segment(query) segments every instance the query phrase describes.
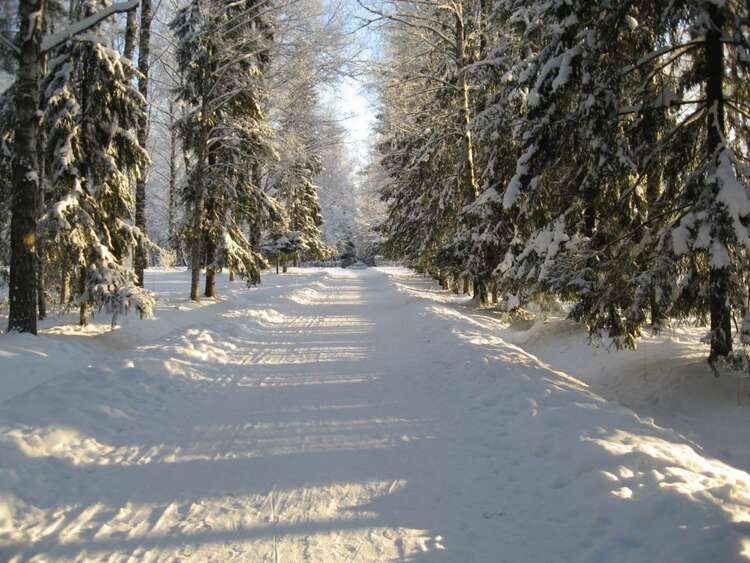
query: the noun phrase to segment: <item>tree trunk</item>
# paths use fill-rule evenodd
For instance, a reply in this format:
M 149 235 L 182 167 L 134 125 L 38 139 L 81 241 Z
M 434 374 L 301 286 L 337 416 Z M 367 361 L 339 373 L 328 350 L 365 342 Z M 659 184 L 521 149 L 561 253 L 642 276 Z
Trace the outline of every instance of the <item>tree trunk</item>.
M 215 250 L 215 245 L 209 238 L 206 242 L 206 274 L 204 295 L 208 298 L 214 298 L 216 295 L 216 271 L 213 266 Z
M 191 283 L 190 296 L 191 300 L 198 302 L 200 301 L 199 291 L 201 269 L 203 257 L 203 229 L 204 197 L 203 187 L 196 188 L 196 199 L 194 204 L 193 213 L 191 260 Z M 202 160 L 206 157 L 199 155 L 197 166 L 199 173 L 203 168 Z M 199 181 L 200 175 L 193 177 L 193 181 Z
M 11 247 L 9 293 L 10 305 L 8 331 L 37 333 L 36 218 L 38 207 L 37 200 L 39 191 L 38 144 L 39 119 L 38 112 L 40 94 L 39 85 L 41 70 L 41 48 L 43 9 L 43 0 L 26 0 L 19 2 L 20 42 L 19 64 L 17 73 L 15 107 L 16 125 L 14 145 L 16 157 L 13 164 L 13 187 L 11 207 Z
M 486 306 L 488 303 L 488 295 L 487 286 L 484 280 L 478 278 L 474 280 L 474 299 L 477 305 L 482 306 Z
M 493 282 L 492 284 L 491 295 L 491 302 L 494 306 L 498 303 L 499 299 L 499 294 L 498 290 L 497 283 Z
M 123 55 L 126 58 L 132 61 L 135 47 L 135 43 L 137 31 L 136 9 L 128 10 L 127 14 L 125 34 L 125 41 Z
M 204 236 L 203 229 L 205 205 L 205 190 L 202 184 L 206 162 L 208 147 L 208 131 L 202 130 L 198 146 L 195 169 L 192 175 L 192 181 L 199 183 L 193 187 L 195 193 L 195 201 L 193 211 L 191 262 L 191 299 L 196 302 L 200 301 L 199 291 L 201 266 L 202 265 Z M 208 110 L 208 101 L 203 94 L 201 111 L 205 115 Z M 188 153 L 184 152 L 184 157 Z
M 233 269 L 230 269 L 229 272 L 229 280 L 230 282 L 234 282 L 235 280 L 235 273 Z
M 47 316 L 47 308 L 45 292 L 44 273 L 45 272 L 43 255 L 40 252 L 37 257 L 37 298 L 38 320 L 44 320 Z
M 47 316 L 47 310 L 45 276 L 45 261 L 43 243 L 39 232 L 37 231 L 37 300 L 38 320 L 44 320 Z M 39 177 L 38 200 L 38 216 L 44 212 L 45 200 L 45 189 L 47 185 L 45 160 L 43 156 L 46 139 L 44 128 L 40 126 L 37 144 Z M 44 35 L 55 30 L 50 28 L 48 13 L 48 0 L 43 0 L 42 28 Z M 40 72 L 43 77 L 47 72 L 47 54 L 40 54 Z M 44 109 L 44 102 L 40 92 L 40 100 L 39 111 L 42 116 Z
M 652 210 L 660 196 L 662 180 L 662 170 L 660 165 L 653 162 L 647 172 L 648 176 L 647 181 L 646 197 L 648 202 L 647 209 Z M 651 287 L 649 294 L 650 324 L 652 329 L 656 329 L 661 325 L 662 315 L 657 297 L 656 287 Z M 647 131 L 647 141 L 650 146 L 656 146 L 658 141 L 655 125 L 649 123 L 649 127 Z M 653 120 L 653 115 L 651 111 L 646 118 Z M 641 237 L 645 234 L 641 232 Z
M 470 283 L 468 277 L 463 277 L 463 282 L 462 293 L 467 296 L 470 292 Z
M 707 157 L 714 163 L 718 162 L 719 153 L 725 133 L 725 115 L 723 87 L 725 62 L 722 41 L 722 34 L 724 26 L 724 17 L 716 3 L 707 2 L 707 9 L 713 27 L 706 32 L 705 67 L 707 73 L 706 90 L 706 100 L 708 111 Z M 711 328 L 709 361 L 713 361 L 720 357 L 728 356 L 732 349 L 731 322 L 731 310 L 729 301 L 730 271 L 729 267 L 711 267 L 709 276 L 710 292 L 710 320 Z
M 149 60 L 150 50 L 150 31 L 152 17 L 151 0 L 141 0 L 141 26 L 139 42 L 138 68 L 140 73 L 139 80 L 139 92 L 147 101 L 148 93 Z M 145 206 L 146 195 L 145 191 L 148 170 L 143 170 L 136 184 L 135 211 L 135 224 L 144 238 L 147 234 Z M 138 286 L 143 287 L 144 281 L 144 271 L 148 265 L 148 258 L 144 243 L 141 239 L 136 247 L 135 266 L 136 275 L 138 280 Z M 138 129 L 138 142 L 145 149 L 147 142 L 149 123 L 145 115 Z
M 438 275 L 439 277 L 439 281 L 441 289 L 446 290 L 448 290 L 450 286 L 449 285 L 448 276 L 442 271 L 440 271 Z
M 249 223 L 249 234 L 248 239 L 253 249 L 257 249 L 260 245 L 262 236 L 262 229 L 260 221 L 260 217 L 256 214 L 253 221 Z M 261 184 L 262 180 L 261 175 L 261 169 L 259 164 L 257 161 L 252 164 L 252 182 L 258 189 L 262 189 Z
M 174 110 L 173 103 L 170 102 L 168 113 L 169 118 L 170 138 L 169 173 L 168 200 L 168 245 L 171 250 L 177 254 L 178 250 L 176 227 L 177 183 L 176 184 L 177 164 L 176 162 L 177 158 L 176 152 L 177 136 L 174 119 Z
M 279 274 L 280 266 L 280 258 L 278 254 L 277 254 L 275 258 L 276 270 L 276 274 Z
M 83 299 L 86 288 L 86 267 L 82 265 L 79 269 L 78 284 L 79 306 L 79 326 L 87 326 L 89 322 L 89 306 Z
M 287 273 L 288 269 L 287 262 L 287 258 L 285 257 L 283 257 L 282 262 L 282 271 L 283 273 Z
M 465 33 L 463 17 L 463 11 L 459 5 L 455 17 L 456 64 L 459 72 L 462 95 L 461 120 L 460 125 L 463 131 L 464 155 L 466 162 L 466 166 L 464 186 L 464 205 L 468 205 L 474 202 L 478 196 L 479 189 L 475 169 L 473 139 L 469 125 L 471 121 L 471 115 L 469 99 L 469 89 L 464 69 L 467 64 Z
M 63 265 L 62 277 L 60 287 L 60 299 L 59 304 L 64 307 L 69 304 L 70 300 L 71 292 L 70 293 L 71 285 L 71 273 L 69 268 L 65 263 Z

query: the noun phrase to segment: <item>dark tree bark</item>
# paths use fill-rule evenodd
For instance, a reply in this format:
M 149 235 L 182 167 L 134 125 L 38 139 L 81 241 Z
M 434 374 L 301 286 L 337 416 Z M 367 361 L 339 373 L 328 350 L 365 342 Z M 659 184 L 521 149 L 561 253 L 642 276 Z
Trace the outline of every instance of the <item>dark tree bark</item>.
M 722 33 L 724 25 L 724 17 L 716 3 L 706 2 L 707 10 L 713 27 L 706 34 L 705 58 L 706 86 L 706 98 L 708 110 L 708 130 L 706 144 L 707 156 L 715 163 L 725 135 L 724 67 L 725 63 L 722 41 Z M 721 357 L 727 356 L 732 351 L 731 325 L 731 312 L 729 300 L 730 272 L 729 267 L 712 267 L 709 274 L 710 294 L 710 321 L 711 329 L 709 362 Z
M 36 267 L 37 269 L 37 302 L 38 320 L 44 320 L 47 316 L 47 308 L 45 290 L 45 268 L 44 257 L 41 251 L 41 248 L 38 248 Z M 43 205 L 43 194 L 40 193 L 40 201 Z
M 216 246 L 212 239 L 211 233 L 204 229 L 203 233 L 205 249 L 205 255 L 206 275 L 204 293 L 206 297 L 212 298 L 216 296 L 216 270 L 214 266 Z M 216 194 L 210 191 L 206 199 L 205 211 L 206 215 L 210 220 L 215 212 L 216 198 Z M 208 165 L 211 169 L 216 163 L 216 157 L 215 152 L 208 148 Z
M 85 266 L 80 266 L 78 276 L 78 281 L 79 309 L 79 326 L 87 326 L 89 321 L 89 305 L 83 301 L 83 295 L 86 290 L 86 277 L 87 275 Z
M 249 240 L 253 248 L 257 249 L 261 243 L 262 233 L 262 227 L 260 219 L 256 214 L 255 222 L 249 225 Z M 261 184 L 261 169 L 259 163 L 255 162 L 252 167 L 252 180 L 254 185 L 260 188 Z
M 148 100 L 148 88 L 150 41 L 150 34 L 152 17 L 151 0 L 141 0 L 141 17 L 139 45 L 138 66 L 140 72 L 139 83 L 139 93 Z M 135 211 L 135 225 L 140 229 L 143 236 L 147 233 L 146 215 L 145 210 L 147 171 L 143 171 L 136 184 Z M 135 259 L 135 269 L 139 287 L 143 287 L 144 281 L 144 271 L 147 266 L 148 258 L 144 243 L 140 241 L 136 248 Z M 140 145 L 145 148 L 147 143 L 148 131 L 148 119 L 144 117 L 138 131 L 138 140 Z
M 45 258 L 41 233 L 37 232 L 37 300 L 38 320 L 44 320 L 47 316 L 46 288 L 45 279 Z M 47 185 L 45 159 L 40 157 L 38 163 L 39 173 L 38 214 L 42 213 L 44 209 L 45 188 Z M 43 0 L 42 29 L 43 34 L 55 31 L 50 26 L 48 8 L 48 0 Z M 37 145 L 38 155 L 42 155 L 46 144 L 46 137 L 44 128 L 40 127 Z M 40 70 L 42 77 L 47 73 L 47 55 L 41 53 Z M 44 100 L 40 92 L 40 103 L 39 110 L 41 115 L 44 110 Z
M 17 75 L 15 103 L 16 123 L 14 146 L 16 157 L 13 166 L 13 187 L 11 207 L 11 249 L 9 295 L 10 306 L 8 330 L 37 334 L 36 219 L 38 208 L 39 178 L 38 157 L 38 145 L 39 118 L 37 113 L 39 102 L 39 83 L 41 71 L 41 50 L 43 6 L 43 0 L 25 0 L 19 3 L 19 18 L 20 24 L 19 41 L 20 55 Z
M 215 246 L 211 239 L 207 237 L 206 244 L 206 269 L 205 288 L 204 295 L 208 298 L 214 298 L 216 295 L 216 270 L 211 266 L 214 261 Z
M 203 256 L 203 232 L 204 194 L 202 188 L 198 188 L 193 208 L 192 242 L 191 255 L 191 280 L 190 299 L 197 302 L 200 302 L 200 278 Z M 204 156 L 199 153 L 198 158 L 197 167 L 198 173 L 193 181 L 200 181 L 201 175 L 200 173 L 204 168 L 203 164 Z
M 174 120 L 174 111 L 173 104 L 170 102 L 169 109 L 170 145 L 169 168 L 168 209 L 168 244 L 170 249 L 176 253 L 178 252 L 178 245 L 176 229 L 177 181 L 176 183 L 177 165 L 177 156 L 176 152 L 177 138 L 177 133 Z
M 205 191 L 203 186 L 194 186 L 193 189 L 196 194 L 193 206 L 193 212 L 191 260 L 191 282 L 190 297 L 192 301 L 200 302 L 200 277 L 203 257 L 204 243 L 203 223 L 205 208 Z M 208 131 L 201 131 L 201 140 L 197 143 L 196 166 L 192 179 L 193 182 L 202 182 L 206 165 L 208 138 Z M 204 115 L 207 110 L 207 96 L 202 95 L 202 111 Z
M 481 306 L 485 306 L 489 303 L 489 299 L 487 287 L 486 283 L 480 279 L 476 279 L 474 283 L 474 299 L 477 305 Z
M 125 58 L 132 60 L 135 48 L 135 43 L 137 28 L 136 10 L 131 10 L 127 12 L 125 36 L 125 42 L 123 54 Z

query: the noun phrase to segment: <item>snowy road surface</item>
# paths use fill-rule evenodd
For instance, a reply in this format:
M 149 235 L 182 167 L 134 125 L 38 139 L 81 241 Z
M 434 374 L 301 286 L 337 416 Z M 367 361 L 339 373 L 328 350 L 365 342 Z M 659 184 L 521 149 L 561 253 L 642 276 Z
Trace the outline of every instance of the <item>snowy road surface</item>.
M 49 327 L 39 339 L 19 334 L 0 338 L 0 561 L 257 561 L 576 562 L 591 561 L 696 562 L 744 560 L 750 556 L 750 475 L 707 455 L 678 435 L 596 396 L 571 375 L 556 371 L 502 339 L 480 316 L 445 302 L 430 284 L 400 269 L 351 271 L 298 270 L 287 276 L 268 275 L 259 290 L 221 282 L 222 301 L 198 306 L 186 304 L 187 274 L 151 271 L 147 284 L 159 294 L 158 320 L 127 319 L 119 330 L 108 332 L 96 326 L 84 334 L 66 327 Z

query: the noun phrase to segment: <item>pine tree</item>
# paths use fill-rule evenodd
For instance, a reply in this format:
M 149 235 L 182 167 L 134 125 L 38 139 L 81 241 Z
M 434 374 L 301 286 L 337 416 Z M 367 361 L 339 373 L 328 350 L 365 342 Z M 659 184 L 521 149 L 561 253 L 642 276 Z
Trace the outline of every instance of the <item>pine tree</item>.
M 274 197 L 284 203 L 286 214 L 286 229 L 285 236 L 291 246 L 284 251 L 289 254 L 297 267 L 301 259 L 310 260 L 321 259 L 329 254 L 329 249 L 322 240 L 320 228 L 323 222 L 318 195 L 319 188 L 313 182 L 313 178 L 321 172 L 321 163 L 317 154 L 305 154 L 304 144 L 296 145 L 296 150 L 292 149 L 281 162 L 281 168 L 277 173 L 273 181 L 275 185 L 273 191 Z
M 645 322 L 657 329 L 672 318 L 711 318 L 711 360 L 726 356 L 731 349 L 731 317 L 746 310 L 749 203 L 747 191 L 747 3 L 682 0 L 663 5 L 654 2 L 617 0 L 604 4 L 573 0 L 496 0 L 490 20 L 487 3 L 461 3 L 443 13 L 464 14 L 460 21 L 441 20 L 430 6 L 408 6 L 391 13 L 370 10 L 389 25 L 390 57 L 394 70 L 381 84 L 380 152 L 390 179 L 382 188 L 389 215 L 383 227 L 386 250 L 443 279 L 446 271 L 481 281 L 491 274 L 509 309 L 531 301 L 560 300 L 572 303 L 571 317 L 586 323 L 594 336 L 609 336 L 619 346 L 633 346 Z M 471 116 L 464 130 L 473 135 L 471 155 L 476 169 L 475 198 L 466 187 L 474 184 L 455 176 L 456 170 L 468 171 L 454 144 L 441 146 L 441 141 L 461 131 L 438 110 L 454 107 Z M 436 36 L 417 65 L 409 56 L 424 37 Z M 450 53 L 435 46 L 454 42 L 455 71 L 442 71 Z M 450 94 L 468 83 L 468 105 Z M 460 35 L 467 39 L 462 55 Z
M 49 178 L 49 193 L 45 194 L 48 205 L 41 222 L 46 254 L 66 268 L 64 262 L 71 261 L 77 273 L 81 324 L 87 324 L 91 310 L 104 309 L 115 317 L 135 307 L 143 316 L 150 313 L 153 302 L 148 293 L 136 286 L 136 280 L 127 265 L 130 250 L 145 240 L 144 234 L 130 223 L 133 208 L 128 178 L 138 178 L 149 162 L 147 154 L 138 142 L 136 131 L 145 110 L 145 100 L 131 85 L 137 73 L 129 60 L 122 57 L 104 41 L 95 28 L 89 34 L 69 39 L 58 48 L 50 62 L 49 74 L 44 84 L 47 99 L 44 121 L 47 138 L 45 157 Z M 78 13 L 84 17 L 94 14 L 100 6 L 95 0 L 80 3 Z
M 643 58 L 667 61 L 678 75 L 677 90 L 670 96 L 669 105 L 680 108 L 678 122 L 673 131 L 665 136 L 660 149 L 669 155 L 669 166 L 679 166 L 681 172 L 668 206 L 662 213 L 669 213 L 663 227 L 657 233 L 655 254 L 661 258 L 649 270 L 659 286 L 670 290 L 662 291 L 661 302 L 677 317 L 707 313 L 710 319 L 710 361 L 728 356 L 732 348 L 731 319 L 734 311 L 744 311 L 747 288 L 746 273 L 747 252 L 750 247 L 750 200 L 748 190 L 746 103 L 748 96 L 747 76 L 750 53 L 746 36 L 746 24 L 749 7 L 740 3 L 694 2 L 680 2 L 657 15 L 643 5 L 643 15 L 651 17 L 655 31 L 670 38 L 669 45 Z
M 264 118 L 264 95 L 262 69 L 272 35 L 269 25 L 261 14 L 269 9 L 267 5 L 261 10 L 257 1 L 249 0 L 227 4 L 216 0 L 195 0 L 178 12 L 170 26 L 178 39 L 177 60 L 182 72 L 183 83 L 178 92 L 178 100 L 184 104 L 186 113 L 180 124 L 183 147 L 191 153 L 191 164 L 183 198 L 189 208 L 186 216 L 191 225 L 190 233 L 192 278 L 190 297 L 197 301 L 201 265 L 206 264 L 206 296 L 215 296 L 215 272 L 226 265 L 250 283 L 257 283 L 265 261 L 244 235 L 242 224 L 255 221 L 254 213 L 273 204 L 254 181 L 253 166 L 275 157 L 270 142 L 273 133 Z

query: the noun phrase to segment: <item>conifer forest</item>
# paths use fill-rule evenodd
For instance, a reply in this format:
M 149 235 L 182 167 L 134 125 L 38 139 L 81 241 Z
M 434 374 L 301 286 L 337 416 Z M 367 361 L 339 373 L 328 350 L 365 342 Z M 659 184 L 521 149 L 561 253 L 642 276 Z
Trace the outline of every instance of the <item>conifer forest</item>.
M 694 562 L 750 560 L 750 330 L 750 0 L 0 0 L 0 561 L 497 562 Z

